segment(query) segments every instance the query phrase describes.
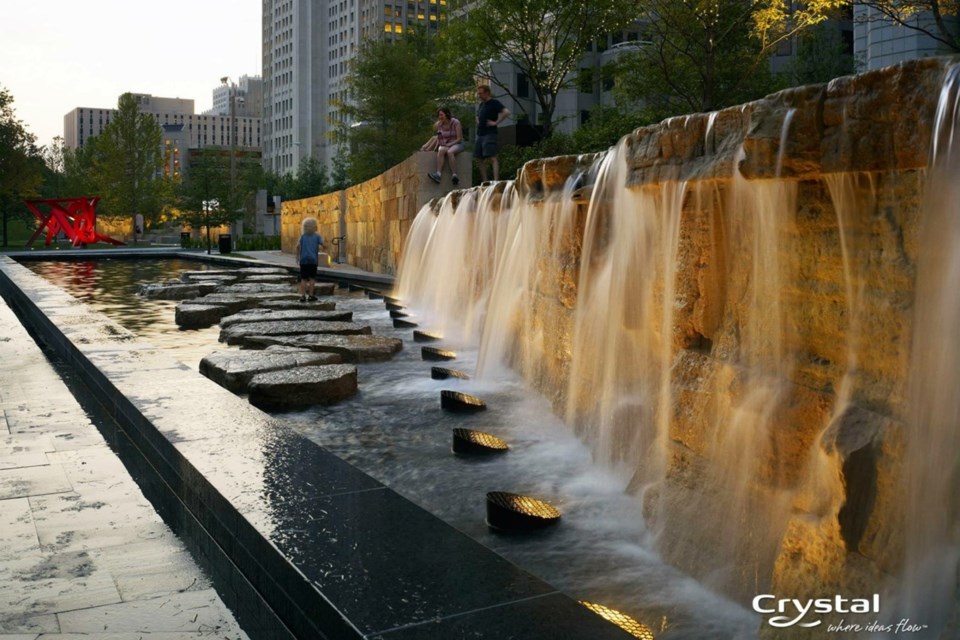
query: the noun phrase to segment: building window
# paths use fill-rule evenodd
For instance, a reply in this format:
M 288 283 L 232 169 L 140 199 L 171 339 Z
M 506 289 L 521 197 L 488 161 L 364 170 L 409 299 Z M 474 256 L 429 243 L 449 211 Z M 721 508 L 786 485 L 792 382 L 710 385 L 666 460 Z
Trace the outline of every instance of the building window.
M 518 98 L 529 98 L 529 85 L 527 77 L 522 73 L 516 73 L 516 94 Z

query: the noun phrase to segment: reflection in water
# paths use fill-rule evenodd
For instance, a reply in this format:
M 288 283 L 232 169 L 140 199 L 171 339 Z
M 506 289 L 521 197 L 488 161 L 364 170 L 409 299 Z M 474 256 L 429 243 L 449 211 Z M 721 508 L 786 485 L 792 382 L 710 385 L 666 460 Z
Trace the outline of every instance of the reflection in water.
M 287 424 L 503 556 L 574 597 L 604 603 L 657 630 L 666 616 L 671 624 L 656 636 L 661 640 L 739 639 L 755 637 L 758 621 L 752 613 L 711 592 L 659 559 L 648 538 L 636 533 L 645 530 L 638 502 L 622 492 L 622 478 L 595 465 L 590 450 L 551 410 L 548 400 L 530 392 L 526 384 L 507 369 L 494 380 L 431 380 L 431 363 L 423 360 L 410 330 L 394 328 L 382 301 L 370 300 L 360 292 L 337 296 L 337 309 L 353 311 L 355 323 L 369 324 L 375 334 L 405 339 L 405 349 L 390 362 L 359 365 L 360 390 L 354 399 L 335 405 L 277 415 Z M 189 262 L 104 261 L 96 263 L 31 263 L 30 268 L 180 360 L 195 366 L 202 357 L 225 346 L 217 342 L 218 328 L 182 332 L 173 324 L 175 302 L 143 299 L 135 295 L 136 283 L 175 279 L 179 271 L 200 268 Z M 563 511 L 562 523 L 548 532 L 519 536 L 496 535 L 485 524 L 486 493 L 493 491 L 518 492 L 542 497 Z M 474 428 L 510 442 L 507 454 L 479 458 L 454 455 L 450 448 L 453 428 Z M 442 411 L 437 397 L 443 388 L 461 390 L 481 397 L 489 407 L 483 414 L 457 415 Z M 276 543 L 297 545 L 299 504 L 264 517 Z M 295 486 L 328 470 L 305 468 L 299 478 L 277 476 L 267 464 L 262 486 L 271 494 L 296 495 Z M 285 458 L 296 466 L 301 454 L 280 433 L 269 436 L 262 453 L 270 459 Z M 475 344 L 443 342 L 457 353 L 456 368 L 475 371 L 479 354 Z
M 602 605 L 581 600 L 581 604 L 600 616 L 622 628 L 636 638 L 643 640 L 654 640 L 655 636 L 649 628 L 641 623 L 621 612 Z
M 92 308 L 102 312 L 136 335 L 147 338 L 155 346 L 172 350 L 174 356 L 189 365 L 197 367 L 200 360 L 215 349 L 226 349 L 226 345 L 218 345 L 219 327 L 182 330 L 174 323 L 175 301 L 148 299 L 137 295 L 138 285 L 178 279 L 181 271 L 209 270 L 215 268 L 207 263 L 179 259 L 121 260 L 104 259 L 85 261 L 25 261 L 23 265 L 69 293 Z

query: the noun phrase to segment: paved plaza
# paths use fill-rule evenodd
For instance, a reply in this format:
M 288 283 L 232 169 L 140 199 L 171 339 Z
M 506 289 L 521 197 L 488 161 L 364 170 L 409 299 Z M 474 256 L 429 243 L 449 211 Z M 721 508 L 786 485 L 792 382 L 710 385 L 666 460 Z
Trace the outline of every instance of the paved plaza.
M 177 640 L 196 637 L 242 639 L 248 638 L 176 535 L 165 525 L 33 339 L 27 333 L 7 304 L 0 298 L 0 640 L 68 640 L 91 636 L 103 640 Z

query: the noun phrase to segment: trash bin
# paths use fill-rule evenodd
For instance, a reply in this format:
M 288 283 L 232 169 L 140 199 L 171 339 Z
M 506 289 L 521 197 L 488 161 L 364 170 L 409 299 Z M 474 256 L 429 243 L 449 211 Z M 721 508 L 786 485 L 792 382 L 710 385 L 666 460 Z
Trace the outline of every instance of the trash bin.
M 232 241 L 231 234 L 220 234 L 218 237 L 218 246 L 220 254 L 226 254 L 231 252 L 232 248 Z
M 180 244 L 182 248 L 187 248 L 189 244 L 190 238 L 190 232 L 180 232 Z

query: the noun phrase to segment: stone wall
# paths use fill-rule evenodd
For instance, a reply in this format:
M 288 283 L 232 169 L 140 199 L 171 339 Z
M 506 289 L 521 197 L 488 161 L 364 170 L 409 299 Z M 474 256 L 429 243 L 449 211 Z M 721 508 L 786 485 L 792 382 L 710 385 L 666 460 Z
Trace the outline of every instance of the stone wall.
M 327 242 L 327 251 L 335 261 L 338 252 L 330 240 L 346 235 L 342 262 L 369 272 L 395 275 L 403 245 L 413 219 L 419 210 L 432 199 L 442 196 L 451 189 L 449 169 L 445 170 L 441 184 L 437 185 L 427 178 L 427 173 L 435 170 L 436 155 L 430 152 L 417 152 L 406 160 L 372 179 L 341 191 L 304 199 L 283 202 L 281 220 L 282 252 L 292 253 L 300 234 L 300 224 L 303 218 L 310 216 L 318 218 L 320 232 Z M 469 152 L 458 155 L 459 188 L 470 187 L 471 159 Z
M 745 601 L 760 588 L 787 598 L 819 598 L 842 592 L 854 598 L 877 592 L 887 578 L 902 569 L 904 559 L 903 458 L 907 373 L 918 247 L 918 233 L 934 117 L 946 67 L 944 60 L 926 59 L 820 85 L 785 91 L 755 102 L 714 113 L 679 117 L 636 131 L 625 139 L 630 185 L 637 190 L 657 189 L 663 182 L 687 182 L 680 223 L 673 319 L 673 399 L 666 481 L 646 496 L 652 521 L 665 531 L 664 556 L 697 575 L 700 555 L 734 554 L 745 574 L 731 594 Z M 738 469 L 752 478 L 742 505 L 724 517 L 761 530 L 773 519 L 771 504 L 787 496 L 771 557 L 745 558 L 762 545 L 753 535 L 728 548 L 716 546 L 727 525 L 719 517 L 717 530 L 700 537 L 685 526 L 684 516 L 705 518 L 704 497 L 718 472 L 716 429 L 728 428 L 711 420 L 726 415 L 752 391 L 743 366 L 742 339 L 749 330 L 757 237 L 744 212 L 729 206 L 735 168 L 756 185 L 778 177 L 796 191 L 796 216 L 784 221 L 781 245 L 783 352 L 790 355 L 769 434 L 740 453 L 751 459 Z M 567 400 L 577 276 L 568 259 L 580 255 L 584 214 L 569 241 L 575 247 L 552 258 L 560 287 L 541 287 L 534 296 L 535 327 L 547 327 L 535 379 L 560 408 Z M 528 163 L 518 182 L 518 193 L 536 197 L 558 190 L 585 159 L 560 158 Z M 774 637 L 802 637 L 810 631 L 795 628 Z

